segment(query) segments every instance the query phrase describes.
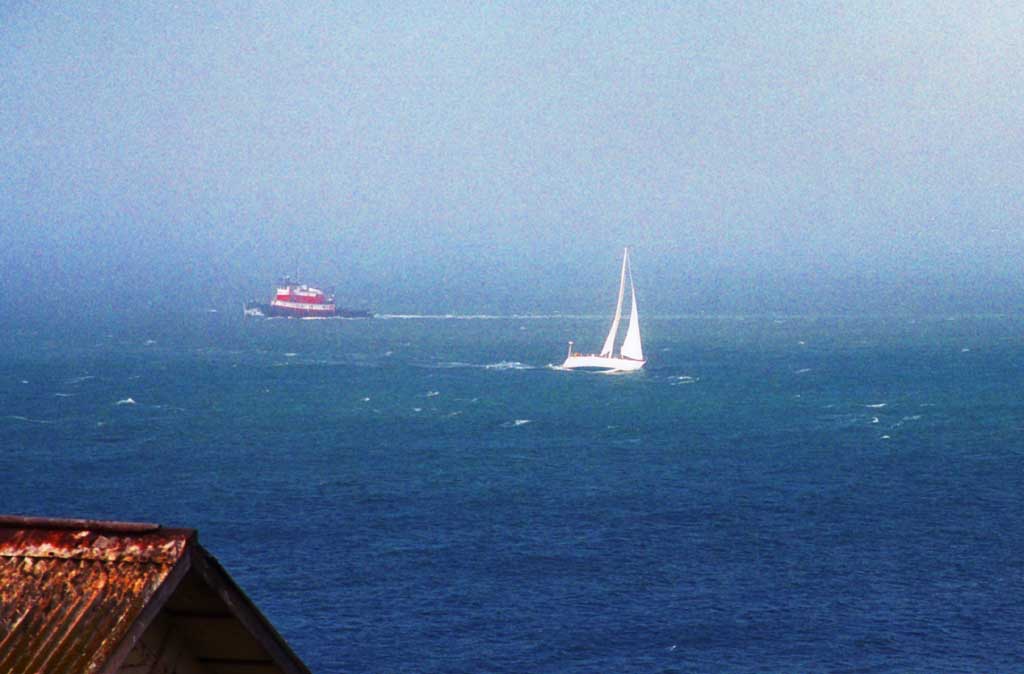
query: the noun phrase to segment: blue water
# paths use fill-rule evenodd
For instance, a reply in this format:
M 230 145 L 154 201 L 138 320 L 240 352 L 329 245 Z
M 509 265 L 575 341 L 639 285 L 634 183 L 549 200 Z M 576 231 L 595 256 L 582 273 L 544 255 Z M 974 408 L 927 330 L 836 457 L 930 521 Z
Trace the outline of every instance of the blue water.
M 929 318 L 651 318 L 644 326 L 650 367 L 635 376 L 565 373 L 546 366 L 562 359 L 567 338 L 598 346 L 606 318 L 401 318 L 354 321 L 245 320 L 229 314 L 199 314 L 126 324 L 41 330 L 3 328 L 0 344 L 0 512 L 147 521 L 191 527 L 315 672 L 561 672 L 1024 671 L 1024 320 L 1016 317 Z

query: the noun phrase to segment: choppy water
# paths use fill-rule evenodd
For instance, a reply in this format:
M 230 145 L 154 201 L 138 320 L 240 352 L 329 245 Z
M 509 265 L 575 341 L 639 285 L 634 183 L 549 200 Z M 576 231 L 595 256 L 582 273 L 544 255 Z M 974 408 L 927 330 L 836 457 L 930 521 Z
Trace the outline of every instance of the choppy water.
M 613 376 L 555 371 L 568 338 L 599 346 L 605 318 L 396 318 L 367 321 L 264 321 L 203 313 L 145 325 L 42 331 L 4 329 L 0 343 L 0 512 L 145 521 L 198 528 L 202 539 L 315 672 L 505 672 L 1024 671 L 1024 395 L 1024 321 L 1019 318 L 653 318 L 644 325 L 650 367 L 642 374 Z

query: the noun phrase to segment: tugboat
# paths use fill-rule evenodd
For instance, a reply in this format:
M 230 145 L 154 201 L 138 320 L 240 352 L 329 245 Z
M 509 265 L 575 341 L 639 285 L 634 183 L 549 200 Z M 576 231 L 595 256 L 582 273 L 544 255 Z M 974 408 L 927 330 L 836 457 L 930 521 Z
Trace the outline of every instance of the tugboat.
M 270 302 L 248 301 L 244 307 L 245 315 L 253 316 L 303 318 L 330 318 L 334 317 L 351 318 L 369 318 L 373 315 L 367 310 L 338 307 L 332 294 L 313 286 L 292 281 L 289 277 L 285 277 L 278 285 L 274 298 Z

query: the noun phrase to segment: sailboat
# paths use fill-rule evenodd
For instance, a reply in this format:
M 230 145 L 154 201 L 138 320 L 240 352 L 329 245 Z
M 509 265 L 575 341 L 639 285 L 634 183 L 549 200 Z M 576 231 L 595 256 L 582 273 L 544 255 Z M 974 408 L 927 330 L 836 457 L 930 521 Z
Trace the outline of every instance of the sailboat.
M 642 347 L 635 290 L 629 259 L 629 251 L 628 246 L 624 251 L 616 309 L 608 335 L 599 354 L 583 354 L 573 351 L 574 342 L 570 340 L 567 358 L 562 365 L 564 369 L 601 371 L 610 372 L 640 370 L 645 364 Z M 617 355 L 615 355 L 615 344 L 622 314 L 625 287 L 627 276 L 629 280 L 631 310 L 627 332 Z

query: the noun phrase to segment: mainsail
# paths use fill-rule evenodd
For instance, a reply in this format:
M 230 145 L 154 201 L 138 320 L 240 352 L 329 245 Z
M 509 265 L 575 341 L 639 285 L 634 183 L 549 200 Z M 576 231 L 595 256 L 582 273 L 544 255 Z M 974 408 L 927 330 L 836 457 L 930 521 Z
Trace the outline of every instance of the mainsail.
M 620 353 L 624 357 L 636 360 L 644 360 L 643 355 L 640 332 L 636 296 L 631 272 L 631 268 L 629 272 L 631 295 L 631 310 L 628 329 Z
M 607 336 L 600 354 L 603 357 L 611 357 L 620 322 L 624 293 L 624 289 L 628 260 L 628 248 L 624 254 L 620 278 L 620 285 L 615 313 L 610 330 Z
M 621 319 L 625 285 L 628 273 L 631 297 L 631 307 L 628 330 L 620 351 L 621 356 L 636 360 L 643 360 L 643 356 L 640 333 L 635 290 L 627 248 L 624 252 L 622 267 L 620 275 L 620 285 L 614 317 L 610 329 L 600 353 L 601 357 L 614 357 L 614 347 Z

